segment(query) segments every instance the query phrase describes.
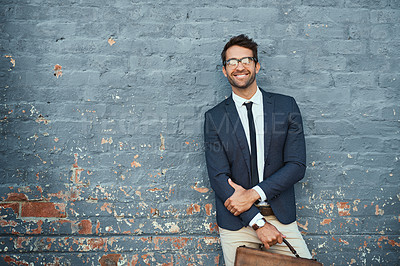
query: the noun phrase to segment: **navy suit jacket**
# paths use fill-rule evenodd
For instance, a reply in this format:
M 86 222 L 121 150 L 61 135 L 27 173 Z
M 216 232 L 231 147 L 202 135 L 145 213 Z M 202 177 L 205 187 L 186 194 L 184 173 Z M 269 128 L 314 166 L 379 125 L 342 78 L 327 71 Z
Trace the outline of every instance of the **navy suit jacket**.
M 263 96 L 265 161 L 263 180 L 259 185 L 264 192 L 278 220 L 284 224 L 288 224 L 296 220 L 296 214 L 294 184 L 304 177 L 306 166 L 306 151 L 301 114 L 295 100 L 291 97 L 279 94 L 271 93 L 261 90 Z M 229 97 L 205 113 L 205 122 L 204 126 L 206 162 L 211 186 L 215 192 L 217 219 L 218 225 L 222 228 L 232 230 L 238 230 L 248 225 L 251 220 L 259 211 L 254 205 L 248 210 L 237 216 L 230 213 L 223 204 L 235 191 L 228 183 L 228 178 L 247 189 L 251 188 L 250 153 L 244 130 L 232 97 Z

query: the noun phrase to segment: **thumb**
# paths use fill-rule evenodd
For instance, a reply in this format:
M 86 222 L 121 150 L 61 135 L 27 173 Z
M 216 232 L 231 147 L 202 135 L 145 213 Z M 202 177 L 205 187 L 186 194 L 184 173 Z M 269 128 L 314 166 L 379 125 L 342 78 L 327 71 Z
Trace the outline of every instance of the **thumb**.
M 229 185 L 231 185 L 235 190 L 239 188 L 240 186 L 235 183 L 229 178 L 228 181 Z

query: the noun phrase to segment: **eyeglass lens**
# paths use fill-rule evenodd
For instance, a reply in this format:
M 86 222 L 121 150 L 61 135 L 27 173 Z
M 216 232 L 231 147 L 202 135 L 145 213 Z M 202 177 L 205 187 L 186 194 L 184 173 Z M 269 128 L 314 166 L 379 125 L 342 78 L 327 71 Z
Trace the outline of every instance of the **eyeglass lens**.
M 227 65 L 232 66 L 237 66 L 239 63 L 240 61 L 243 65 L 247 65 L 250 64 L 253 60 L 253 58 L 249 57 L 243 57 L 245 58 L 237 59 L 231 59 L 227 61 Z

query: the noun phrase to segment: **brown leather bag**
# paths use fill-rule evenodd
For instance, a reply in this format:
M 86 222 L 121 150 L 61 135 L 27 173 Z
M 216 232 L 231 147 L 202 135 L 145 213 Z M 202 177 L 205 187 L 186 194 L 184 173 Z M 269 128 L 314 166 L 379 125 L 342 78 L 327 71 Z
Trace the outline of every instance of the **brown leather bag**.
M 285 238 L 284 242 L 296 257 L 289 256 L 285 255 L 272 253 L 267 251 L 247 247 L 243 246 L 237 248 L 235 262 L 234 266 L 273 266 L 277 265 L 282 266 L 291 266 L 289 265 L 305 266 L 309 265 L 314 266 L 320 266 L 324 264 L 312 259 L 300 258 L 296 251 L 289 243 Z

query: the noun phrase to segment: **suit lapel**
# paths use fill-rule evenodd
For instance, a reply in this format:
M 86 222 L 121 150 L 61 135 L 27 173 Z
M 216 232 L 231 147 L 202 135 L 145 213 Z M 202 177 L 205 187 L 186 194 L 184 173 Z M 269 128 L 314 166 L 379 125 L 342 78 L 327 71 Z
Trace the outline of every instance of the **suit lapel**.
M 233 128 L 233 132 L 236 137 L 239 144 L 240 150 L 241 150 L 246 164 L 248 169 L 249 174 L 250 172 L 250 152 L 245 134 L 244 129 L 239 116 L 234 102 L 232 96 L 227 99 L 226 100 L 226 106 L 225 104 L 227 114 Z
M 266 92 L 261 89 L 261 91 L 263 95 L 263 99 L 264 119 L 264 161 L 265 163 L 267 159 L 269 154 L 268 153 L 271 141 L 272 136 L 273 120 L 274 100 L 273 102 L 272 94 Z

